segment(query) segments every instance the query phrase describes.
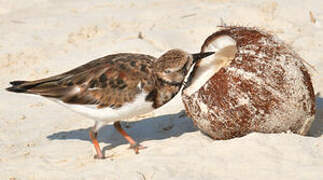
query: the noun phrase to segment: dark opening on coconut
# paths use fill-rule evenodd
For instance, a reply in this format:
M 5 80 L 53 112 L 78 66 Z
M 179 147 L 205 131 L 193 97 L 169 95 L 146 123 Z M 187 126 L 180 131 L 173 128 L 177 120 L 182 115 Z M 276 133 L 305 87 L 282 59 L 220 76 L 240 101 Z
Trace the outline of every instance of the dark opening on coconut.
M 205 43 L 202 48 L 201 52 L 215 52 L 215 54 L 207 57 L 203 59 L 196 64 L 197 68 L 195 68 L 195 73 L 193 78 L 189 87 L 184 90 L 184 94 L 189 96 L 200 89 L 209 79 L 223 67 L 228 66 L 234 58 L 237 51 L 236 42 L 234 39 L 227 35 L 220 35 L 215 37 L 214 37 Z

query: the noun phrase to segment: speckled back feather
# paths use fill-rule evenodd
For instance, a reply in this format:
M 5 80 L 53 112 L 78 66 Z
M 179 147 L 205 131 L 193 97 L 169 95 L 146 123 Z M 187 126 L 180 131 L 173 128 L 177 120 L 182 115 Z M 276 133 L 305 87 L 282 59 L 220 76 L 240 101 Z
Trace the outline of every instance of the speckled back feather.
M 108 107 L 117 108 L 121 106 L 125 103 L 130 102 L 135 98 L 135 96 L 143 90 L 147 92 L 151 92 L 155 85 L 155 81 L 152 75 L 152 64 L 155 58 L 147 55 L 125 53 L 119 54 L 109 55 L 92 61 L 84 65 L 80 66 L 65 73 L 36 81 L 15 81 L 10 84 L 14 85 L 6 90 L 10 91 L 30 93 L 59 99 L 66 103 L 73 104 L 96 104 L 98 108 Z

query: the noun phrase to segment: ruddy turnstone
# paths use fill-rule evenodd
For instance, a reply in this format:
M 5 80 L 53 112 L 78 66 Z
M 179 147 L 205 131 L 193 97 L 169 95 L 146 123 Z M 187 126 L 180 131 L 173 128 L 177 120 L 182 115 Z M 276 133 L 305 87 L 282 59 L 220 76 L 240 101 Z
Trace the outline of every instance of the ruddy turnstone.
M 130 144 L 130 146 L 137 154 L 142 147 L 127 134 L 122 128 L 120 122 L 122 120 L 126 121 L 130 117 L 147 113 L 163 105 L 173 98 L 180 90 L 185 78 L 193 64 L 203 58 L 212 54 L 212 52 L 193 54 L 189 54 L 181 49 L 174 49 L 168 51 L 157 59 L 151 56 L 142 54 L 123 53 L 110 55 L 97 59 L 64 73 L 43 79 L 32 81 L 17 81 L 9 82 L 12 86 L 6 89 L 11 92 L 35 94 L 50 98 L 73 110 L 91 118 L 95 120 L 95 125 L 90 129 L 89 134 L 97 154 L 96 157 L 100 159 L 104 158 L 97 140 L 97 136 L 99 128 L 106 123 L 114 122 L 114 126 L 117 130 Z

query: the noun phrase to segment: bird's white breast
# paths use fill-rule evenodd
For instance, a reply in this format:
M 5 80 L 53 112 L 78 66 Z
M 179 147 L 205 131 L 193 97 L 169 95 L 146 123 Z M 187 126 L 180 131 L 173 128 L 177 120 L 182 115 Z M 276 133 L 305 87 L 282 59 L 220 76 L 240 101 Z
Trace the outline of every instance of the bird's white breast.
M 126 121 L 130 118 L 134 116 L 140 115 L 153 111 L 154 109 L 152 106 L 152 102 L 146 101 L 145 100 L 146 97 L 148 93 L 143 92 L 143 93 L 137 95 L 133 102 L 123 104 L 120 108 L 118 108 L 114 109 L 109 107 L 97 109 L 96 105 L 80 105 L 68 104 L 61 102 L 58 103 L 62 104 L 72 110 L 95 120 L 107 123 L 111 122 L 120 121 Z

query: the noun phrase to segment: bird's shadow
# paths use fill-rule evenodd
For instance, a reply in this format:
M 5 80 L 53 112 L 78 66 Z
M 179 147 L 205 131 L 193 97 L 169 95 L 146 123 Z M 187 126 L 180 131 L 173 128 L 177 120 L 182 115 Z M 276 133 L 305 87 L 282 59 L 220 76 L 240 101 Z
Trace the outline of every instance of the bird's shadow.
M 184 111 L 174 114 L 165 115 L 154 117 L 144 119 L 139 121 L 133 122 L 121 122 L 122 126 L 126 132 L 138 142 L 141 142 L 149 140 L 159 140 L 166 139 L 172 137 L 177 137 L 185 133 L 197 131 L 197 129 L 194 125 L 191 119 L 185 116 Z M 98 133 L 98 142 L 104 142 L 110 145 L 103 147 L 103 153 L 107 150 L 109 150 L 117 146 L 128 143 L 115 129 L 113 125 L 106 125 L 101 128 Z M 51 140 L 58 140 L 75 139 L 79 140 L 90 141 L 89 135 L 88 133 L 90 128 L 75 129 L 77 130 L 65 131 L 57 132 L 46 137 Z
M 320 95 L 317 95 L 316 98 L 316 110 L 315 119 L 309 131 L 308 135 L 314 137 L 320 137 L 323 133 L 323 97 L 320 97 Z
M 184 111 L 182 111 L 176 114 L 163 115 L 157 117 L 147 118 L 139 121 L 126 123 L 126 122 L 121 123 L 123 127 L 137 142 L 141 142 L 149 140 L 159 140 L 166 139 L 172 137 L 177 137 L 185 133 L 197 131 L 198 130 L 194 125 L 191 119 L 184 115 Z M 113 125 L 107 125 L 102 127 L 99 131 L 98 141 L 103 142 L 109 144 L 103 148 L 103 152 L 107 150 L 111 149 L 119 145 L 128 144 L 128 143 L 115 129 Z M 89 135 L 88 133 L 90 128 L 82 128 L 74 130 L 57 132 L 51 135 L 47 136 L 48 139 L 53 140 L 58 140 L 75 139 L 79 140 L 90 141 Z M 308 136 L 315 137 L 320 137 L 323 133 L 323 98 L 318 96 L 316 98 L 316 112 L 315 119 L 309 131 Z

